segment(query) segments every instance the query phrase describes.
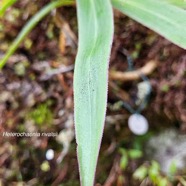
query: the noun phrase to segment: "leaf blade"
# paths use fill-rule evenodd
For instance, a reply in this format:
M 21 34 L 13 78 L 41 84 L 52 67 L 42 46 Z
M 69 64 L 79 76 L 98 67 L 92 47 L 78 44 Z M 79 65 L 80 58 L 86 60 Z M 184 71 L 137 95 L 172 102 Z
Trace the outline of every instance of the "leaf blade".
M 106 110 L 107 93 L 108 75 L 108 63 L 113 35 L 113 16 L 111 4 L 109 0 L 77 0 L 79 35 L 79 45 L 78 52 L 75 64 L 74 83 L 75 118 L 75 124 L 77 148 L 80 176 L 82 186 L 89 186 L 93 185 L 96 166 L 103 130 Z
M 161 35 L 175 44 L 185 49 L 186 49 L 186 18 L 185 20 L 186 15 L 186 11 L 171 4 L 164 1 L 163 2 L 158 0 L 112 0 L 112 2 L 113 6 L 125 14 L 144 25 L 160 34 Z
M 176 6 L 181 8 L 186 9 L 186 1 L 184 0 L 163 0 L 165 1 Z
M 1 5 L 0 10 L 0 17 L 2 17 L 8 8 L 14 4 L 15 4 L 17 0 L 3 0 L 0 5 Z

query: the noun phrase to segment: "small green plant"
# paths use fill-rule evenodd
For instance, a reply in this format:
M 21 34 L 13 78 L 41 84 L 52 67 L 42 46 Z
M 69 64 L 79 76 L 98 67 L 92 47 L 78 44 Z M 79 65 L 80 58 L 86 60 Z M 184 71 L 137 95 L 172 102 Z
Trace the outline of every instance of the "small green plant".
M 27 118 L 33 120 L 35 124 L 41 127 L 43 125 L 50 125 L 52 121 L 53 117 L 53 115 L 50 109 L 49 108 L 49 103 L 44 103 L 39 105 L 29 113 L 28 114 Z
M 142 151 L 137 149 L 123 149 L 122 147 L 119 151 L 122 156 L 121 155 L 120 164 L 120 168 L 123 170 L 125 170 L 129 162 L 129 160 L 133 160 L 141 158 L 143 155 Z
M 186 12 L 183 8 L 185 7 L 183 0 L 98 0 L 77 0 L 78 23 L 79 29 L 79 40 L 78 51 L 75 64 L 74 83 L 75 118 L 75 123 L 77 147 L 81 185 L 84 186 L 92 186 L 94 183 L 94 179 L 101 140 L 103 133 L 106 110 L 108 77 L 108 65 L 112 42 L 114 29 L 113 24 L 113 10 L 112 6 L 139 22 L 155 31 L 179 46 L 186 49 Z M 39 21 L 53 9 L 61 6 L 74 4 L 73 0 L 57 0 L 51 2 L 42 9 L 27 23 L 8 50 L 0 62 L 0 68 L 2 68 L 6 63 L 8 59 L 15 51 L 26 36 L 36 25 Z M 5 7 L 0 9 L 0 13 L 5 11 L 14 1 L 7 1 L 12 3 Z
M 142 181 L 147 178 L 155 185 L 158 186 L 168 186 L 170 182 L 169 181 L 167 177 L 163 176 L 162 175 L 160 170 L 160 166 L 158 162 L 154 161 L 153 161 L 149 164 L 151 165 L 145 165 L 145 164 L 141 166 L 135 171 L 133 175 L 134 179 L 139 179 L 137 180 Z

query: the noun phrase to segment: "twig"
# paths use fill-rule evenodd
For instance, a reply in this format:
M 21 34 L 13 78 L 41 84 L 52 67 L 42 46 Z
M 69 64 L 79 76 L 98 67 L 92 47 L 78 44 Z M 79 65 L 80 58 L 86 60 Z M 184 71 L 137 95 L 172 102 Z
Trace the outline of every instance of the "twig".
M 47 80 L 51 78 L 52 76 L 57 75 L 64 73 L 66 73 L 72 71 L 74 69 L 74 65 L 69 65 L 71 66 L 61 66 L 56 69 L 54 69 L 48 68 L 44 74 L 39 78 L 42 80 Z
M 147 75 L 145 76 L 149 75 L 156 69 L 158 65 L 158 61 L 157 61 L 151 60 L 153 61 L 149 61 L 146 65 L 139 69 L 134 71 L 125 72 L 111 71 L 109 74 L 110 79 L 113 80 L 126 81 L 130 81 L 137 80 L 141 78 L 140 74 Z
M 103 186 L 112 186 L 113 184 L 116 180 L 117 175 L 119 171 L 119 164 L 118 166 L 119 163 L 118 158 L 116 158 L 110 172 L 108 177 Z

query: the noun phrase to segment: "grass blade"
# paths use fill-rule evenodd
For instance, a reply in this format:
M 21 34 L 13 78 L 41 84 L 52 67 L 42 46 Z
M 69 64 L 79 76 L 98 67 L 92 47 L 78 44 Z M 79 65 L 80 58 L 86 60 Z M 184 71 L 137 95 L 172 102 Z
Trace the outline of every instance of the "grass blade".
M 2 17 L 8 8 L 14 4 L 14 2 L 15 4 L 17 0 L 3 0 L 0 4 L 1 8 L 0 6 L 0 17 Z
M 163 0 L 178 7 L 186 9 L 186 1 L 184 0 Z
M 174 43 L 183 48 L 186 49 L 186 11 L 183 9 L 179 8 L 164 1 L 158 0 L 112 0 L 112 2 L 115 8 L 116 8 L 125 14 L 144 25 L 155 31 L 166 38 L 167 39 Z
M 108 64 L 113 36 L 113 15 L 110 0 L 77 0 L 78 17 L 79 35 L 79 45 L 78 52 L 75 64 L 74 85 L 75 113 L 75 121 L 76 137 L 78 158 L 80 174 L 81 184 L 83 186 L 92 186 L 93 184 L 99 150 L 103 131 L 106 110 L 108 75 Z
M 0 61 L 0 69 L 4 68 L 3 67 L 6 63 L 9 58 L 16 50 L 20 44 L 23 40 L 37 24 L 40 21 L 52 10 L 58 7 L 65 5 L 71 5 L 75 2 L 72 0 L 57 0 L 59 1 L 54 1 L 50 3 L 44 7 L 34 16 L 33 16 L 23 28 L 19 34 L 9 48 L 5 55 Z

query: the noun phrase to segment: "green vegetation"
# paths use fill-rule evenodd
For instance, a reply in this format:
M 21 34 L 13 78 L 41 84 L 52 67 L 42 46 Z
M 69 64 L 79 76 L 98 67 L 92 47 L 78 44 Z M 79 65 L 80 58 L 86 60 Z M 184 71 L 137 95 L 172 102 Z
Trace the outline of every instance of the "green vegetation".
M 14 2 L 15 4 L 17 0 L 2 0 L 2 2 L 0 2 L 0 7 L 1 5 L 0 10 L 0 17 L 2 17 L 8 8 L 14 4 Z
M 53 118 L 53 114 L 49 107 L 50 103 L 49 105 L 49 102 L 45 103 L 43 103 L 39 105 L 29 113 L 28 112 L 27 118 L 33 120 L 36 125 L 40 126 L 40 127 L 44 125 L 45 126 L 50 125 L 52 122 Z
M 127 166 L 130 159 L 133 160 L 141 158 L 143 155 L 142 151 L 137 149 L 131 149 L 127 150 L 129 149 L 122 149 L 124 148 L 120 149 L 120 152 L 122 156 L 121 157 L 120 164 L 120 168 L 123 170 L 125 170 Z
M 75 118 L 76 137 L 77 145 L 77 150 L 80 169 L 81 182 L 82 186 L 94 185 L 94 177 L 100 145 L 100 141 L 102 136 L 106 109 L 107 93 L 108 71 L 108 61 L 110 53 L 113 35 L 113 17 L 111 5 L 109 1 L 103 1 L 101 0 L 95 1 L 77 0 L 79 27 L 79 45 L 78 52 L 75 64 L 74 83 Z
M 30 20 L 24 27 L 14 41 L 11 45 L 7 52 L 3 58 L 4 59 L 0 60 L 0 68 L 1 70 L 6 63 L 9 58 L 16 50 L 20 44 L 23 40 L 37 24 L 40 20 L 41 20 L 52 10 L 58 7 L 60 7 L 66 5 L 72 4 L 74 2 L 71 0 L 62 0 L 64 1 L 59 0 L 57 1 L 53 1 L 41 9 L 37 14 L 33 16 Z
M 134 178 L 139 180 L 142 181 L 147 178 L 149 178 L 152 183 L 158 186 L 165 186 L 169 185 L 169 181 L 168 178 L 162 176 L 160 170 L 160 165 L 155 161 L 153 161 L 149 164 L 151 165 L 143 165 L 138 168 L 134 173 L 133 176 Z
M 96 167 L 104 125 L 107 99 L 108 73 L 108 67 L 109 59 L 113 37 L 113 12 L 112 5 L 125 14 L 144 25 L 150 28 L 179 46 L 186 49 L 186 27 L 185 23 L 186 13 L 182 6 L 175 6 L 175 1 L 147 0 L 112 0 L 112 4 L 110 0 L 77 0 L 78 21 L 79 29 L 79 46 L 75 64 L 74 85 L 75 115 L 75 123 L 79 165 L 81 185 L 84 186 L 92 186 L 94 182 Z M 4 66 L 9 58 L 15 51 L 23 40 L 31 30 L 35 27 L 38 22 L 52 10 L 58 7 L 74 4 L 72 0 L 58 0 L 51 2 L 40 10 L 24 27 L 6 53 L 0 63 L 0 69 Z M 155 162 L 152 163 L 148 170 L 141 166 L 133 176 L 140 179 L 143 178 L 148 174 L 152 181 L 159 186 L 163 186 L 167 184 L 167 180 L 164 178 L 159 176 L 159 165 Z M 33 119 L 36 124 L 40 125 L 51 122 L 52 114 L 48 109 L 48 105 L 42 104 L 29 114 L 29 117 Z M 140 152 L 135 150 L 131 150 L 127 152 L 123 151 L 122 154 L 121 165 L 122 169 L 125 169 L 128 163 L 128 158 L 137 158 L 141 156 Z M 3 15 L 7 8 L 12 5 L 15 1 L 7 1 L 0 10 L 0 14 Z M 159 182 L 155 181 L 156 177 L 161 178 Z M 166 91 L 166 87 L 162 90 Z

